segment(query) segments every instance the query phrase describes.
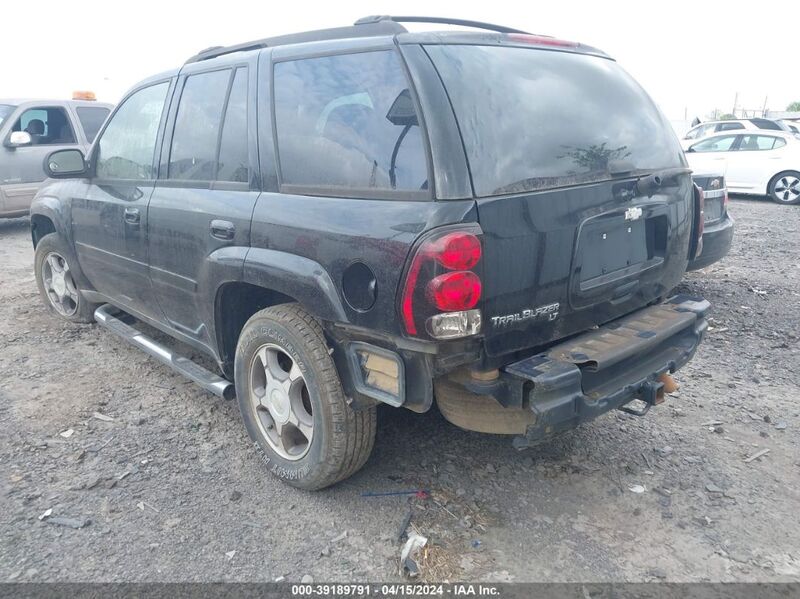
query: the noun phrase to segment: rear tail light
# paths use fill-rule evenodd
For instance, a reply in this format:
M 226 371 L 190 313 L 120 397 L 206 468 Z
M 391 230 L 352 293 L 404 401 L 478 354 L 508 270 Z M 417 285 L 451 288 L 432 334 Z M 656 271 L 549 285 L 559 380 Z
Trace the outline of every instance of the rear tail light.
M 472 309 L 478 302 L 481 294 L 481 281 L 472 271 L 457 271 L 443 274 L 436 277 L 428 283 L 427 292 L 429 301 L 436 306 L 439 310 L 447 312 Z
M 703 190 L 696 184 L 694 184 L 694 224 L 693 228 L 694 234 L 693 244 L 694 250 L 690 257 L 695 258 L 700 257 L 703 247 L 704 217 L 704 204 L 705 200 Z
M 417 337 L 423 331 L 433 338 L 442 339 L 452 339 L 480 333 L 481 315 L 478 305 L 482 295 L 481 269 L 482 246 L 480 238 L 481 230 L 476 224 L 455 230 L 451 229 L 438 231 L 422 240 L 415 249 L 402 284 L 400 311 L 406 333 Z
M 480 259 L 482 251 L 479 238 L 471 233 L 459 232 L 453 232 L 442 237 L 436 244 L 437 245 L 435 257 L 444 267 L 453 270 L 467 270 L 473 268 Z

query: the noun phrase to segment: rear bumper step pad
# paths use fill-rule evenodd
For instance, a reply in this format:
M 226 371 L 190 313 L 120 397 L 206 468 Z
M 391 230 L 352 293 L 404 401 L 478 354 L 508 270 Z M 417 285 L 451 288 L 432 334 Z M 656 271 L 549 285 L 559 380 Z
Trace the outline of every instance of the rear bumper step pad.
M 120 319 L 122 317 L 128 318 L 127 314 L 118 310 L 108 303 L 97 308 L 94 314 L 95 319 L 98 324 L 137 347 L 156 359 L 199 385 L 211 393 L 226 399 L 234 399 L 235 391 L 233 383 L 213 373 L 196 363 L 175 353 L 171 350 L 155 341 Z
M 504 407 L 528 407 L 536 417 L 525 434 L 514 438 L 514 447 L 523 448 L 576 426 L 601 414 L 637 399 L 653 404 L 662 385 L 659 381 L 661 374 L 674 372 L 690 360 L 701 341 L 707 327 L 705 316 L 710 306 L 706 300 L 680 294 L 661 304 L 646 308 L 553 347 L 545 352 L 505 366 L 498 381 L 484 384 L 473 380 L 466 387 L 473 393 L 494 396 Z

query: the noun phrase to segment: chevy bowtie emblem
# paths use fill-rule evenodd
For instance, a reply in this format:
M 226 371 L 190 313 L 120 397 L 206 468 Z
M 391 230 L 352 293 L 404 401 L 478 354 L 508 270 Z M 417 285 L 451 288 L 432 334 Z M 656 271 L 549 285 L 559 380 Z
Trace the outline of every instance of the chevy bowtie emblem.
M 642 209 L 639 207 L 630 207 L 625 212 L 625 220 L 635 220 L 639 219 L 642 215 Z

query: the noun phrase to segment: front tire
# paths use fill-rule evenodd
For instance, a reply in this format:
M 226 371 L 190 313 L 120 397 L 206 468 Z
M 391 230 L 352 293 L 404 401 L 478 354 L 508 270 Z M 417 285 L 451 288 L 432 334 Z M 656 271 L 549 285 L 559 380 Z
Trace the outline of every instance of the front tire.
M 306 490 L 318 490 L 329 486 L 352 475 L 364 465 L 373 448 L 376 428 L 376 407 L 355 411 L 347 405 L 338 375 L 319 323 L 297 304 L 284 304 L 265 309 L 252 316 L 244 326 L 237 345 L 234 374 L 239 406 L 248 434 L 254 442 L 270 472 L 287 484 Z
M 81 278 L 77 261 L 67 244 L 58 233 L 50 233 L 41 238 L 36 246 L 34 260 L 35 276 L 39 292 L 46 306 L 52 311 L 68 321 L 76 323 L 94 323 L 94 312 L 98 305 L 87 301 L 80 292 L 75 282 Z
M 778 174 L 770 181 L 768 188 L 768 194 L 773 201 L 780 204 L 789 204 L 791 205 L 800 203 L 800 172 L 794 171 L 786 171 Z

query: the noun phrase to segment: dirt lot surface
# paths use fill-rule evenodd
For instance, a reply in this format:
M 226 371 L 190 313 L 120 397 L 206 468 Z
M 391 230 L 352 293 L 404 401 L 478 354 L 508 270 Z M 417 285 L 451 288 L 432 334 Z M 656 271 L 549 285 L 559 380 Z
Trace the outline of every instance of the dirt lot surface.
M 332 489 L 315 493 L 298 492 L 270 478 L 247 438 L 235 403 L 212 397 L 97 326 L 70 326 L 45 310 L 36 292 L 27 219 L 0 221 L 0 493 L 0 580 L 205 581 L 269 581 L 274 579 L 328 581 L 399 579 L 397 529 L 412 506 L 412 527 L 430 539 L 422 576 L 430 579 L 512 581 L 800 581 L 800 454 L 798 450 L 800 367 L 800 208 L 737 198 L 730 209 L 737 221 L 735 248 L 723 262 L 688 276 L 682 290 L 703 295 L 713 303 L 711 329 L 695 360 L 678 374 L 681 391 L 643 418 L 613 412 L 548 445 L 517 453 L 506 438 L 463 432 L 438 415 L 382 410 L 375 452 L 362 472 Z M 362 497 L 361 492 L 411 489 L 430 489 L 432 498 Z M 57 517 L 74 519 L 81 528 L 59 525 Z

